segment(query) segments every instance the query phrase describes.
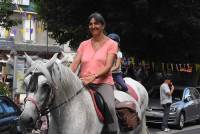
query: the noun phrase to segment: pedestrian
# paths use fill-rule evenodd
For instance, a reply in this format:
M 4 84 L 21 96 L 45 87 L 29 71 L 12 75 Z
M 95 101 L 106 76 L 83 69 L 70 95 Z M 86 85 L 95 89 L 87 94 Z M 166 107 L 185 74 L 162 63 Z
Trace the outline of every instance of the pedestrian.
M 10 52 L 10 56 L 7 62 L 7 67 L 8 71 L 7 80 L 9 83 L 9 87 L 11 91 L 13 97 L 14 97 L 13 90 L 13 84 L 14 70 L 14 56 L 17 54 L 15 50 L 11 50 Z
M 2 67 L 2 82 L 5 83 L 7 82 L 7 78 L 8 72 L 7 66 L 6 66 L 8 58 L 6 54 L 3 54 L 2 60 L 3 58 Z
M 123 81 L 123 77 L 121 69 L 121 65 L 123 56 L 121 51 L 120 50 L 120 39 L 119 35 L 118 35 L 114 33 L 110 34 L 109 33 L 108 37 L 117 42 L 118 46 L 118 50 L 116 60 L 115 60 L 112 68 L 111 69 L 113 78 L 115 82 L 115 83 L 119 84 L 122 88 L 121 90 L 125 92 L 128 92 L 128 89 L 124 80 Z
M 120 131 L 119 130 L 118 122 L 115 109 L 114 88 L 114 81 L 113 81 L 111 69 L 115 58 L 116 58 L 117 50 L 117 43 L 105 35 L 105 25 L 106 27 L 105 21 L 103 17 L 100 13 L 94 13 L 89 16 L 88 20 L 90 35 L 91 33 L 91 38 L 82 42 L 79 47 L 77 51 L 77 53 L 70 67 L 73 72 L 76 72 L 77 69 L 80 64 L 80 71 L 79 76 L 80 78 L 83 82 L 83 84 L 88 86 L 92 89 L 94 89 L 101 94 L 107 104 L 113 120 L 107 124 L 109 134 L 116 134 Z
M 172 96 L 174 89 L 174 87 L 170 78 L 168 76 L 164 78 L 164 82 L 161 84 L 160 89 L 160 100 L 162 107 L 163 105 L 164 111 L 164 115 L 162 125 L 161 127 L 162 131 L 163 131 L 167 132 L 171 130 L 168 127 L 168 121 L 170 109 L 170 107 L 172 103 Z

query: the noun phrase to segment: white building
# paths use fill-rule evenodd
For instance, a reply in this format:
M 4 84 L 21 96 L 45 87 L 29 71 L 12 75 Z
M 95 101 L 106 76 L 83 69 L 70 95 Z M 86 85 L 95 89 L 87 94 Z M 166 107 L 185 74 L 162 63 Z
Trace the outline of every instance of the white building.
M 0 48 L 1 52 L 5 52 L 8 53 L 12 49 L 16 49 L 19 53 L 23 51 L 33 54 L 37 52 L 40 52 L 46 55 L 46 53 L 51 55 L 51 53 L 59 52 L 60 51 L 60 47 L 58 45 L 55 40 L 48 37 L 48 34 L 44 27 L 44 23 L 36 19 L 37 14 L 34 10 L 34 0 L 13 0 L 14 10 L 14 14 L 10 17 L 21 21 L 21 24 L 18 25 L 13 27 L 8 31 L 0 26 Z

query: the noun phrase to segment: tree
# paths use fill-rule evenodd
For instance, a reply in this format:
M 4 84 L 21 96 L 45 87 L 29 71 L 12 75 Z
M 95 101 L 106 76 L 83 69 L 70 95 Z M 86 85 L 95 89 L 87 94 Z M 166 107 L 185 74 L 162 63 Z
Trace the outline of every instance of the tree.
M 127 0 L 123 1 L 119 0 L 68 0 L 37 0 L 39 6 L 38 11 L 42 19 L 47 23 L 50 34 L 55 40 L 61 44 L 71 40 L 71 47 L 76 48 L 81 41 L 89 37 L 89 34 L 87 28 L 87 17 L 94 12 L 100 12 L 105 18 L 107 22 L 107 28 L 106 30 L 108 33 L 115 32 L 119 34 L 121 38 L 121 49 L 127 53 L 133 54 L 137 57 L 155 61 L 174 62 L 200 62 L 200 55 L 197 53 L 200 49 L 199 45 L 200 41 L 199 35 L 200 35 L 200 0 L 189 0 L 185 1 L 181 0 Z
M 18 24 L 18 21 L 10 18 L 10 17 L 13 13 L 13 7 L 12 0 L 0 0 L 0 26 L 5 27 L 6 29 L 10 29 L 13 25 L 14 26 Z
M 150 52 L 152 56 L 154 52 L 159 52 L 159 60 L 163 61 L 182 62 L 200 62 L 200 56 L 198 53 L 199 49 L 198 45 L 200 41 L 198 37 L 200 34 L 200 7 L 200 1 L 196 0 L 189 0 L 185 1 L 179 0 L 165 0 L 161 1 L 157 0 L 149 0 L 149 13 L 150 27 L 153 27 L 154 34 L 151 33 L 149 40 L 152 43 L 150 48 L 154 50 Z M 158 57 L 157 55 L 153 57 Z
M 49 30 L 51 34 L 50 36 L 54 38 L 58 42 L 61 44 L 65 43 L 66 41 L 71 40 L 71 46 L 75 48 L 79 45 L 80 41 L 84 40 L 85 39 L 89 36 L 87 24 L 87 19 L 90 14 L 94 12 L 100 12 L 105 18 L 107 22 L 107 31 L 108 33 L 113 32 L 118 32 L 121 36 L 128 29 L 125 25 L 130 25 L 132 28 L 133 23 L 132 23 L 134 11 L 129 10 L 134 7 L 135 7 L 135 2 L 138 2 L 135 0 L 126 0 L 126 3 L 122 4 L 121 0 L 103 0 L 99 1 L 89 0 L 54 0 L 50 1 L 46 0 L 38 0 L 38 5 L 42 8 L 38 8 L 38 11 L 44 21 L 47 22 L 48 26 L 48 32 Z M 123 8 L 123 10 L 120 9 Z M 128 21 L 131 20 L 130 22 Z

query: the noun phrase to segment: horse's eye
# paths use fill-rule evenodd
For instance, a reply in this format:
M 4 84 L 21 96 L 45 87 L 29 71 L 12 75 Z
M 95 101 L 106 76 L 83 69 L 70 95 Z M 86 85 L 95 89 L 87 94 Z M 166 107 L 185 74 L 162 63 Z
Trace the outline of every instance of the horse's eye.
M 42 88 L 45 89 L 50 89 L 50 85 L 46 83 L 44 84 L 42 84 Z
M 37 91 L 38 87 L 38 83 L 33 81 L 31 81 L 27 84 L 26 85 L 26 89 L 28 92 L 32 92 Z

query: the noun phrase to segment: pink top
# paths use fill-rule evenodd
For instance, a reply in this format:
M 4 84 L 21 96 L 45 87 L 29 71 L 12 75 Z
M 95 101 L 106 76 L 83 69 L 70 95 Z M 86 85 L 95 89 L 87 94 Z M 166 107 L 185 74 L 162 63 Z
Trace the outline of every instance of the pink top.
M 117 43 L 114 41 L 110 39 L 107 40 L 102 47 L 95 51 L 92 46 L 91 39 L 88 40 L 84 41 L 83 41 L 80 45 L 77 51 L 81 56 L 81 64 L 80 77 L 84 77 L 90 74 L 96 74 L 96 71 L 100 69 L 106 65 L 106 60 L 108 53 L 117 54 Z M 112 85 L 114 84 L 111 71 L 106 76 L 102 76 L 94 80 L 93 83 L 98 84 L 102 83 L 106 83 Z

